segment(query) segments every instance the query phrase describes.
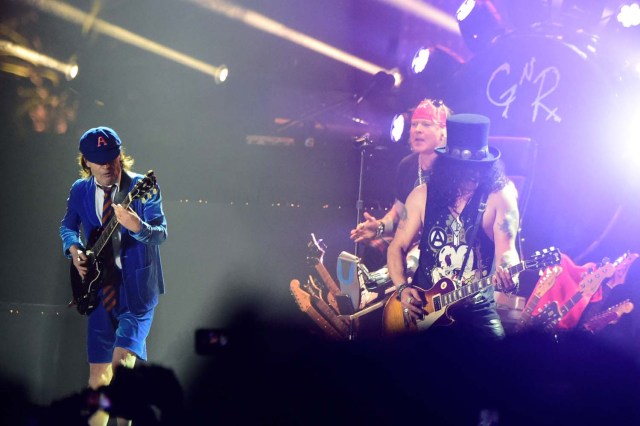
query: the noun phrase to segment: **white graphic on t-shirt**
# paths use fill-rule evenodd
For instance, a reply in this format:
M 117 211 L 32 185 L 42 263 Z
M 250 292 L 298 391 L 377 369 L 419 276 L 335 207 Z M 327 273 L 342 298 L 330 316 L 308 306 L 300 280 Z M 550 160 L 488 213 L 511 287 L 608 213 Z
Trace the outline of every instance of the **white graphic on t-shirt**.
M 459 277 L 463 262 L 469 248 L 465 243 L 457 247 L 451 244 L 445 244 L 437 254 L 436 263 L 431 272 L 432 283 L 437 283 L 440 279 L 445 278 L 452 280 L 457 284 L 460 282 Z M 464 274 L 462 274 L 463 281 L 466 281 L 474 276 L 473 268 L 474 254 L 471 250 L 465 269 Z

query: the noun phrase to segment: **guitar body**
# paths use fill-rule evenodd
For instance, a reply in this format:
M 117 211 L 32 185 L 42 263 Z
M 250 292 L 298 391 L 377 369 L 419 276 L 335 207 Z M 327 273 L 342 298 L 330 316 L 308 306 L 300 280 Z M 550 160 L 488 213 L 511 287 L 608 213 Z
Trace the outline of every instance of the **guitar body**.
M 542 307 L 537 315 L 533 316 L 531 320 L 533 325 L 538 328 L 543 329 L 549 332 L 553 332 L 556 328 L 559 322 L 563 316 L 561 309 L 557 301 L 551 301 L 546 304 Z
M 423 308 L 423 314 L 422 318 L 415 320 L 410 319 L 409 315 L 404 313 L 401 302 L 397 298 L 396 291 L 388 298 L 384 308 L 383 317 L 383 329 L 385 333 L 392 334 L 407 331 L 416 331 L 425 330 L 433 326 L 446 326 L 450 325 L 455 321 L 446 314 L 447 308 L 441 304 L 441 295 L 457 290 L 454 282 L 446 278 L 443 278 L 428 290 L 424 290 L 418 287 L 414 287 L 419 293 Z
M 383 329 L 385 333 L 390 334 L 406 331 L 414 331 L 425 330 L 435 325 L 447 326 L 455 321 L 449 317 L 447 311 L 448 307 L 480 292 L 494 285 L 493 281 L 494 275 L 489 275 L 475 281 L 462 285 L 458 285 L 448 278 L 443 278 L 427 290 L 417 287 L 413 287 L 418 291 L 422 309 L 422 316 L 416 320 L 411 320 L 409 315 L 405 314 L 401 302 L 397 300 L 395 291 L 387 301 L 383 313 Z M 554 247 L 537 252 L 528 259 L 508 268 L 507 273 L 514 275 L 526 270 L 536 270 L 558 264 L 560 260 L 560 252 Z
M 113 251 L 111 242 L 109 241 L 99 256 L 95 256 L 95 253 L 88 249 L 85 253 L 88 258 L 87 264 L 88 270 L 83 280 L 80 276 L 73 262 L 71 262 L 70 269 L 70 278 L 73 298 L 69 305 L 74 305 L 79 313 L 83 315 L 88 315 L 92 313 L 98 305 L 99 301 L 98 294 L 104 283 L 108 282 L 114 267 Z M 103 232 L 103 228 L 97 228 L 92 233 L 89 240 L 89 246 L 92 247 Z

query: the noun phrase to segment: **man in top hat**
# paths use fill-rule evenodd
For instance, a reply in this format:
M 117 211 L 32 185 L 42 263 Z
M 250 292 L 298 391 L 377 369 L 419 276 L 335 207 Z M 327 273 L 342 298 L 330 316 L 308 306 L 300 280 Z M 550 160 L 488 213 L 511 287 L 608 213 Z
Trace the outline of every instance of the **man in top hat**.
M 405 209 L 387 253 L 389 274 L 396 288 L 396 295 L 402 307 L 404 322 L 424 329 L 447 323 L 452 319 L 454 329 L 470 332 L 476 335 L 499 339 L 504 336 L 504 330 L 496 311 L 493 290 L 508 292 L 515 288 L 514 278 L 504 269 L 519 262 L 515 241 L 519 217 L 516 188 L 505 176 L 498 149 L 488 146 L 489 119 L 479 114 L 458 114 L 447 118 L 447 147 L 436 148 L 437 158 L 433 164 L 428 182 L 415 188 L 407 199 Z M 415 287 L 436 292 L 474 282 L 495 272 L 494 285 L 450 305 L 438 321 L 431 323 L 436 316 L 425 319 L 423 308 L 428 301 L 426 295 Z M 405 255 L 412 242 L 421 231 L 419 267 L 410 283 L 405 273 Z M 439 307 L 430 305 L 427 310 Z
M 65 255 L 72 260 L 73 266 L 81 278 L 93 273 L 90 267 L 91 261 L 86 252 L 89 245 L 86 240 L 99 234 L 101 228 L 111 221 L 114 214 L 119 225 L 113 233 L 110 244 L 105 246 L 104 257 L 101 286 L 96 305 L 88 312 L 87 355 L 90 368 L 89 385 L 94 390 L 110 383 L 116 367 L 123 366 L 132 368 L 137 358 L 146 359 L 146 338 L 149 332 L 159 295 L 165 291 L 159 249 L 159 245 L 166 240 L 167 226 L 162 206 L 162 198 L 158 187 L 147 193 L 144 202 L 140 199 L 133 200 L 127 208 L 119 204 L 144 176 L 132 173 L 133 159 L 124 153 L 120 138 L 112 128 L 98 127 L 87 130 L 80 139 L 78 160 L 82 178 L 75 181 L 71 187 L 66 210 L 59 231 Z M 108 414 L 100 411 L 90 419 L 90 424 L 107 424 Z M 80 237 L 81 225 L 85 243 Z
M 436 148 L 446 145 L 446 118 L 451 115 L 451 111 L 442 101 L 423 99 L 413 111 L 409 131 L 409 142 L 412 153 L 402 159 L 396 170 L 395 193 L 395 201 L 390 210 L 379 220 L 369 213 L 364 213 L 365 220 L 350 232 L 350 238 L 356 242 L 369 242 L 377 238 L 391 236 L 405 207 L 404 204 L 409 193 L 417 186 L 425 182 L 432 164 L 436 157 Z

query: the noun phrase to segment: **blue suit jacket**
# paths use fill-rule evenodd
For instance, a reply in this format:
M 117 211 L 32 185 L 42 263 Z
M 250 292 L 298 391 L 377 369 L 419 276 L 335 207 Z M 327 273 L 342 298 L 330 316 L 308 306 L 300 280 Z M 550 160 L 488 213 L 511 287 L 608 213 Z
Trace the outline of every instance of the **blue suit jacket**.
M 162 207 L 162 196 L 158 186 L 156 193 L 144 203 L 139 199 L 133 201 L 130 206 L 142 220 L 142 230 L 138 233 L 133 233 L 120 226 L 121 239 L 120 254 L 122 263 L 123 287 L 121 291 L 125 291 L 130 310 L 135 313 L 140 313 L 148 310 L 157 304 L 159 294 L 164 293 L 164 285 L 159 248 L 160 244 L 166 240 L 167 226 Z M 59 233 L 63 243 L 64 254 L 70 258 L 69 248 L 74 244 L 85 247 L 80 238 L 80 224 L 85 238 L 91 235 L 92 231 L 101 225 L 95 209 L 95 196 L 96 184 L 93 176 L 85 179 L 79 179 L 72 185 L 67 203 L 67 210 L 61 222 Z M 145 176 L 130 173 L 131 183 L 127 191 L 131 191 L 136 183 Z

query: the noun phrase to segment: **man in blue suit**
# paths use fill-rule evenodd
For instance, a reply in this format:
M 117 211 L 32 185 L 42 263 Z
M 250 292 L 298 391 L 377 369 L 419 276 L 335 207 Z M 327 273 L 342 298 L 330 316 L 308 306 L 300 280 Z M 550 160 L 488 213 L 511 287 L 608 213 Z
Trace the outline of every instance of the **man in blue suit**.
M 80 139 L 78 157 L 82 178 L 73 183 L 67 203 L 67 208 L 59 230 L 65 255 L 72 260 L 73 264 L 81 278 L 92 272 L 84 243 L 80 236 L 80 225 L 85 240 L 110 220 L 110 216 L 114 214 L 119 224 L 112 236 L 110 245 L 105 246 L 107 258 L 112 259 L 108 280 L 98 294 L 99 301 L 88 317 L 87 351 L 90 368 L 89 386 L 93 389 L 109 384 L 117 366 L 132 368 L 137 358 L 146 359 L 146 341 L 151 325 L 159 294 L 164 293 L 164 284 L 159 249 L 159 245 L 166 240 L 167 226 L 162 207 L 162 198 L 158 187 L 148 194 L 146 201 L 136 199 L 126 208 L 119 202 L 144 176 L 130 172 L 134 160 L 124 152 L 120 138 L 113 129 L 106 127 L 96 127 L 85 132 Z M 100 410 L 89 423 L 106 425 L 109 416 Z

